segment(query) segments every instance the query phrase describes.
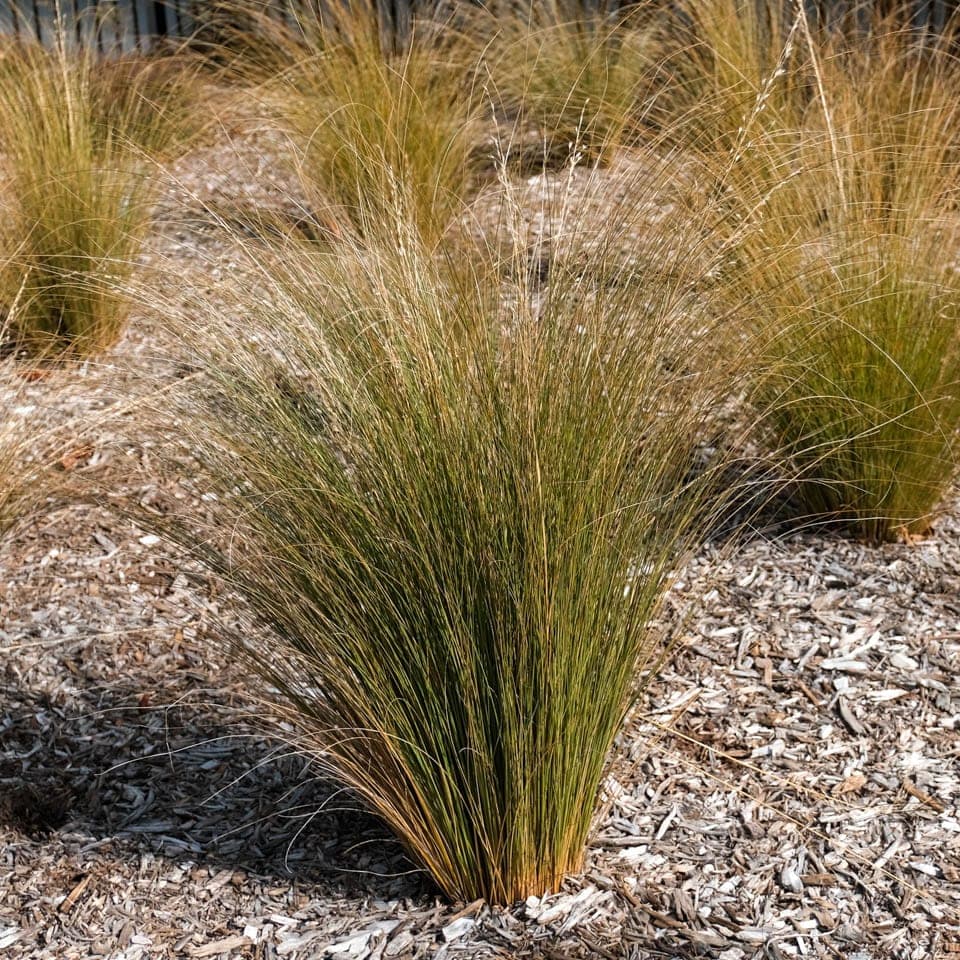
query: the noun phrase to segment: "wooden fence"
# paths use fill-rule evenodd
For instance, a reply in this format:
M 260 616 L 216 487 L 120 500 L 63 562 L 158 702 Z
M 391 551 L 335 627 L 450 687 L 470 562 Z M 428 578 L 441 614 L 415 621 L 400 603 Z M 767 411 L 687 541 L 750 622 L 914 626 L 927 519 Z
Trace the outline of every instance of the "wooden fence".
M 35 38 L 46 44 L 52 44 L 57 34 L 58 21 L 70 25 L 66 40 L 96 47 L 103 52 L 129 52 L 150 47 L 157 36 L 188 37 L 195 31 L 196 23 L 189 0 L 172 0 L 165 2 L 150 0 L 0 0 L 0 32 Z
M 45 43 L 52 43 L 55 37 L 58 13 L 63 22 L 75 25 L 68 40 L 96 47 L 104 53 L 148 49 L 157 37 L 187 38 L 191 36 L 210 14 L 213 4 L 206 0 L 0 0 L 0 32 L 34 37 Z M 919 30 L 940 32 L 956 11 L 960 0 L 803 0 L 812 18 L 824 24 L 841 20 L 848 23 L 858 10 L 866 23 L 871 9 L 878 8 L 883 11 L 900 10 L 904 20 Z M 385 30 L 401 35 L 405 33 L 418 0 L 371 0 L 377 7 Z M 291 18 L 316 5 L 331 0 L 260 0 L 269 8 L 273 8 L 278 16 Z M 610 6 L 612 0 L 592 0 Z
M 57 23 L 70 24 L 67 40 L 89 46 L 94 45 L 102 52 L 129 52 L 149 49 L 157 37 L 191 38 L 201 26 L 216 22 L 215 4 L 205 0 L 0 0 L 0 34 L 14 34 L 37 39 L 51 45 L 57 35 Z M 409 26 L 414 8 L 419 5 L 417 0 L 371 0 L 376 6 L 385 30 L 403 34 Z M 295 24 L 297 18 L 316 11 L 319 5 L 331 0 L 255 0 L 274 15 Z

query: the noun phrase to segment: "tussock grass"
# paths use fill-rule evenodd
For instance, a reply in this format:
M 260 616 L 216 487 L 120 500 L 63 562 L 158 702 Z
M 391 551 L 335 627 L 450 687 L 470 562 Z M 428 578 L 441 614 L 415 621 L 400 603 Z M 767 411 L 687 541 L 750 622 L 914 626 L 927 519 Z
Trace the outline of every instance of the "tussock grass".
M 739 0 L 687 0 L 672 5 L 661 31 L 664 81 L 658 101 L 658 113 L 666 129 L 683 144 L 711 151 L 724 161 L 737 157 L 755 136 L 798 124 L 810 97 L 811 78 L 800 31 L 801 14 L 797 7 L 774 0 L 744 3 Z
M 569 231 L 594 230 L 592 261 L 558 250 L 547 288 L 531 288 L 531 252 L 519 242 L 509 283 L 492 253 L 469 264 L 432 255 L 413 226 L 398 243 L 284 248 L 274 259 L 257 252 L 262 284 L 225 307 L 225 337 L 195 342 L 206 385 L 181 396 L 180 421 L 196 460 L 199 489 L 216 494 L 220 531 L 201 543 L 186 527 L 176 532 L 246 600 L 259 625 L 235 638 L 236 648 L 282 702 L 310 751 L 353 789 L 394 829 L 411 855 L 451 898 L 508 902 L 553 888 L 580 865 L 606 757 L 644 672 L 654 670 L 668 643 L 649 626 L 672 572 L 718 508 L 716 484 L 725 454 L 704 455 L 738 359 L 715 348 L 717 330 L 676 265 L 690 262 L 667 228 L 649 237 L 642 282 L 610 283 L 609 256 L 619 256 L 630 231 L 613 238 L 568 211 Z
M 159 53 L 147 56 L 135 54 L 99 62 L 91 82 L 91 100 L 97 126 L 102 131 L 110 131 L 127 146 L 134 147 L 151 160 L 167 161 L 174 159 L 207 135 L 216 118 L 217 101 L 207 88 L 219 79 L 222 71 L 209 60 L 193 54 L 187 47 L 170 47 Z
M 0 276 L 0 307 L 18 344 L 38 353 L 84 355 L 107 346 L 118 337 L 128 308 L 119 287 L 132 271 L 147 228 L 154 191 L 153 158 L 163 158 L 174 145 L 197 132 L 197 121 L 184 104 L 184 96 L 194 88 L 189 66 L 130 59 L 100 62 L 93 53 L 60 48 L 49 52 L 38 45 L 4 38 L 0 47 L 0 252 L 7 262 Z
M 266 39 L 262 45 L 237 41 L 231 45 L 243 51 L 235 62 L 238 74 L 264 79 L 263 92 L 268 109 L 290 135 L 298 154 L 298 174 L 315 212 L 336 217 L 365 237 L 398 232 L 394 222 L 399 209 L 406 221 L 415 223 L 425 243 L 435 244 L 462 208 L 473 186 L 478 162 L 475 99 L 452 30 L 417 23 L 408 42 L 399 50 L 386 45 L 373 5 L 358 2 L 330 6 L 321 19 L 309 19 L 293 29 L 248 11 Z
M 957 187 L 958 92 L 954 60 L 943 48 L 918 46 L 902 34 L 880 33 L 856 46 L 810 47 L 819 89 L 788 152 L 757 137 L 743 156 L 745 174 L 733 180 L 740 192 L 741 236 L 736 259 L 737 280 L 763 292 L 767 302 L 766 350 L 776 374 L 761 393 L 767 405 L 777 396 L 769 421 L 775 446 L 802 479 L 798 494 L 813 517 L 838 519 L 867 541 L 884 541 L 903 529 L 923 532 L 956 471 L 956 434 L 960 421 L 960 356 L 957 349 L 958 255 Z
M 958 242 L 955 232 L 949 239 L 936 234 L 918 243 L 900 238 L 840 235 L 829 242 L 836 247 L 799 277 L 780 277 L 785 284 L 773 299 L 779 314 L 772 320 L 778 336 L 770 348 L 778 363 L 778 374 L 764 387 L 778 391 L 768 423 L 778 455 L 787 459 L 799 480 L 798 497 L 812 518 L 841 521 L 863 539 L 876 543 L 905 532 L 925 532 L 941 499 L 957 472 L 957 427 L 960 422 L 960 352 L 957 341 L 960 286 L 952 265 L 945 264 L 940 244 Z
M 479 56 L 483 77 L 490 94 L 509 115 L 518 119 L 519 125 L 534 124 L 544 141 L 547 156 L 583 152 L 592 159 L 609 160 L 623 144 L 639 137 L 652 96 L 660 43 L 645 6 L 615 13 L 598 5 L 569 0 L 549 0 L 545 2 L 502 3 L 491 0 L 469 22 L 468 32 L 484 45 Z

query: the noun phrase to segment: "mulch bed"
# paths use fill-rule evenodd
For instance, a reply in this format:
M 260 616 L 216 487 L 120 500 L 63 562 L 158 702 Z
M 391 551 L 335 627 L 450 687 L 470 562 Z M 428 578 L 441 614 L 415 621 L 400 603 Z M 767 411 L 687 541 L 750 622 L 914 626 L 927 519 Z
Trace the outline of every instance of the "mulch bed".
M 827 531 L 779 531 L 704 550 L 680 573 L 663 611 L 664 628 L 682 636 L 677 653 L 649 688 L 615 745 L 583 871 L 549 896 L 504 908 L 445 903 L 379 822 L 258 721 L 255 682 L 239 674 L 211 640 L 233 608 L 205 575 L 106 506 L 61 502 L 3 543 L 0 559 L 0 953 L 11 960 L 107 957 L 125 960 L 194 957 L 314 958 L 498 957 L 771 960 L 796 957 L 919 960 L 960 956 L 960 495 L 924 541 L 867 548 Z M 263 204 L 296 195 L 253 141 L 244 154 L 208 147 L 185 165 L 159 212 L 155 258 L 230 265 L 230 244 L 177 214 L 219 202 Z M 112 355 L 81 369 L 17 386 L 16 414 L 67 424 L 109 405 L 129 363 L 149 365 L 163 335 L 155 318 L 137 317 Z M 107 421 L 79 437 L 64 471 L 123 473 L 125 457 L 150 473 L 150 443 L 119 445 Z M 159 478 L 138 497 L 194 496 L 175 478 Z

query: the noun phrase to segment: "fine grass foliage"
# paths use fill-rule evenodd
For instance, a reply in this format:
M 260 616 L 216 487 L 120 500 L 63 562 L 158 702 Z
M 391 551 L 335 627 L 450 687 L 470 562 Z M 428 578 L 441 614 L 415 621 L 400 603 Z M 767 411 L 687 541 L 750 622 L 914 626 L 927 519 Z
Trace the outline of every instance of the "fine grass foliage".
M 958 353 L 957 196 L 958 87 L 952 58 L 942 48 L 919 48 L 901 34 L 882 34 L 849 49 L 815 51 L 814 64 L 820 76 L 818 94 L 795 138 L 790 163 L 752 163 L 750 172 L 780 168 L 774 183 L 757 176 L 753 193 L 742 196 L 746 227 L 736 258 L 738 282 L 747 283 L 766 299 L 766 349 L 775 374 L 762 391 L 775 447 L 799 477 L 798 496 L 812 517 L 842 521 L 861 538 L 873 542 L 926 529 L 956 470 L 956 435 L 960 420 L 960 357 Z M 762 153 L 765 145 L 757 140 L 750 149 Z
M 339 219 L 364 237 L 397 231 L 394 221 L 398 211 L 418 229 L 425 243 L 435 244 L 461 210 L 474 185 L 477 163 L 476 107 L 461 54 L 454 53 L 453 33 L 419 22 L 400 50 L 387 45 L 371 4 L 348 3 L 329 7 L 320 19 L 305 21 L 297 30 L 263 22 L 268 41 L 259 51 L 255 44 L 245 43 L 238 70 L 265 77 L 265 103 L 290 136 L 298 154 L 298 175 L 314 210 Z
M 852 236 L 848 233 L 830 240 L 838 247 L 797 281 L 783 276 L 784 286 L 776 295 L 775 350 L 778 374 L 765 387 L 779 391 L 767 420 L 779 457 L 785 457 L 800 481 L 796 494 L 810 518 L 841 521 L 866 542 L 879 542 L 904 533 L 924 533 L 956 472 L 957 428 L 960 423 L 960 351 L 957 340 L 960 288 L 953 266 L 945 263 L 939 246 L 946 238 L 935 234 L 923 242 L 880 236 Z M 790 293 L 804 298 L 790 301 Z
M 728 161 L 740 155 L 754 136 L 797 123 L 809 100 L 810 78 L 799 28 L 804 21 L 801 8 L 775 0 L 748 2 L 735 0 L 693 0 L 672 5 L 661 32 L 664 78 L 657 112 L 666 128 L 685 144 L 715 152 L 720 160 Z
M 59 459 L 84 441 L 78 439 L 82 429 L 77 420 L 57 423 L 32 392 L 31 380 L 10 356 L 0 360 L 0 538 L 36 514 L 36 509 L 48 495 L 58 494 L 63 486 L 63 472 L 55 470 Z M 5 338 L 7 332 L 0 321 L 0 338 Z
M 627 225 L 622 236 L 595 240 L 590 265 L 558 249 L 547 288 L 533 287 L 530 251 L 518 242 L 510 281 L 492 252 L 468 265 L 431 254 L 413 226 L 399 243 L 286 248 L 272 259 L 259 250 L 260 287 L 226 308 L 225 335 L 193 343 L 208 378 L 179 399 L 199 488 L 216 497 L 219 527 L 201 540 L 190 525 L 172 531 L 248 602 L 256 624 L 233 640 L 301 733 L 298 742 L 361 796 L 398 835 L 412 859 L 453 899 L 505 903 L 553 889 L 580 867 L 607 754 L 638 689 L 638 671 L 648 677 L 667 646 L 650 624 L 676 565 L 713 516 L 720 455 L 706 456 L 715 411 L 730 387 L 732 355 L 715 349 L 715 329 L 676 268 L 682 255 L 668 229 L 649 239 L 642 283 L 616 284 L 612 261 L 631 234 Z M 571 208 L 567 234 L 582 228 Z M 640 197 L 649 180 L 621 193 Z
M 22 385 L 10 370 L 7 362 L 0 369 L 0 477 L 0 534 L 4 533 L 22 516 L 34 479 L 28 462 L 30 441 L 29 432 L 22 417 L 18 416 L 18 403 L 22 390 Z
M 134 267 L 147 228 L 154 191 L 153 162 L 197 130 L 197 122 L 183 107 L 183 97 L 192 86 L 189 68 L 129 59 L 100 62 L 92 51 L 68 50 L 63 42 L 51 51 L 34 43 L 3 38 L 0 47 L 0 250 L 7 263 L 0 277 L 0 307 L 18 344 L 36 353 L 84 355 L 106 347 L 119 336 L 128 306 L 119 289 Z
M 548 155 L 581 152 L 602 162 L 611 159 L 619 147 L 639 137 L 652 93 L 659 42 L 644 8 L 614 12 L 597 5 L 568 0 L 502 4 L 495 0 L 486 4 L 470 23 L 470 32 L 482 40 L 484 47 L 479 57 L 483 79 L 496 103 L 521 124 L 533 124 L 543 139 Z

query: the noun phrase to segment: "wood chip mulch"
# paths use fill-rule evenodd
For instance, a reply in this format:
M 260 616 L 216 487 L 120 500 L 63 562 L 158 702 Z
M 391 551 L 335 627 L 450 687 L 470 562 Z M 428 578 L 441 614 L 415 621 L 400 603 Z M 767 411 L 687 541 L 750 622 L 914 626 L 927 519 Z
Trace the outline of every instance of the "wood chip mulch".
M 583 871 L 554 893 L 506 908 L 444 902 L 380 824 L 280 739 L 266 737 L 252 712 L 251 685 L 208 640 L 231 609 L 206 577 L 110 509 L 60 502 L 2 544 L 0 561 L 0 956 L 14 960 L 198 958 L 546 958 L 773 960 L 790 958 L 947 960 L 960 954 L 960 505 L 957 494 L 927 540 L 870 548 L 816 530 L 754 537 L 732 550 L 707 547 L 678 577 L 663 612 L 664 623 L 683 634 L 677 653 L 649 688 L 616 743 Z M 19 384 L 10 409 L 67 426 L 103 405 L 104 383 L 122 375 L 109 357 L 70 374 Z M 149 443 L 123 453 L 87 430 L 63 471 L 109 471 L 124 454 L 149 464 Z M 240 181 L 208 150 L 181 199 L 194 205 Z M 157 331 L 148 318 L 136 318 L 114 354 L 150 359 Z M 164 234 L 164 256 L 196 256 L 197 230 L 170 227 Z

